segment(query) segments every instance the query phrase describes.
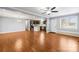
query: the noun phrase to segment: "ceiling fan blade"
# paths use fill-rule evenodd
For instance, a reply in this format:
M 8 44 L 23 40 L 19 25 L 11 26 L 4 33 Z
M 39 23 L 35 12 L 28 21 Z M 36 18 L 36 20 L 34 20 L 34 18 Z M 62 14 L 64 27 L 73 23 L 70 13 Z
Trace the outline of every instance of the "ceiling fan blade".
M 59 12 L 57 11 L 50 11 L 53 12 Z
M 41 13 L 43 14 L 47 13 L 45 12 Z
M 50 9 L 53 10 L 57 7 L 53 7 L 53 8 Z
M 51 13 L 47 14 L 50 15 L 50 14 Z

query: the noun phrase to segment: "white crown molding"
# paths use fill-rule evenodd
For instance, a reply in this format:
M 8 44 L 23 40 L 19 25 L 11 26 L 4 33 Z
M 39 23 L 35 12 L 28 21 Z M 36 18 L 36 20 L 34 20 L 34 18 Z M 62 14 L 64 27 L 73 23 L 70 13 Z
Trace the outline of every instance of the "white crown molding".
M 45 16 L 32 12 L 26 10 L 26 11 L 22 9 L 14 7 L 9 7 L 12 9 L 22 12 L 26 14 L 35 16 L 40 17 L 47 18 Z

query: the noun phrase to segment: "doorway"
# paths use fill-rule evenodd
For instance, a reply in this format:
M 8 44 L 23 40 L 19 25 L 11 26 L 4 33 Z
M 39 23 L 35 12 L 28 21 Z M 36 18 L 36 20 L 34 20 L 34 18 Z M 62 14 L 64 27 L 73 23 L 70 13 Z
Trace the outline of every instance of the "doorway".
M 42 21 L 40 20 L 30 20 L 30 30 L 33 31 L 46 31 L 46 22 L 48 21 L 44 20 Z

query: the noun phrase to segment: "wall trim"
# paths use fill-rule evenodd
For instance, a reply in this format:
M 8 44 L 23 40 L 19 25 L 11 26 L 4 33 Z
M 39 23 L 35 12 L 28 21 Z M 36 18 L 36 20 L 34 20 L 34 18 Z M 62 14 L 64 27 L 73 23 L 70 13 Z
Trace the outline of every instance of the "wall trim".
M 19 30 L 21 31 L 17 31 L 5 32 L 0 32 L 0 34 L 6 34 L 10 33 L 19 32 L 26 31 L 24 30 Z

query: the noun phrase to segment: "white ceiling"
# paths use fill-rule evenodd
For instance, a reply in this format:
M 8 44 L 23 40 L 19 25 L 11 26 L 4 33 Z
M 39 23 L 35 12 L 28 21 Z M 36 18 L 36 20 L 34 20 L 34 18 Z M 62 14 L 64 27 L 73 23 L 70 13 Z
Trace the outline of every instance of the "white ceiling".
M 7 8 L 3 7 L 6 9 L 10 9 L 14 11 L 15 13 L 15 14 L 19 14 L 24 15 L 22 16 L 18 15 L 19 18 L 19 16 L 23 18 L 23 16 L 24 18 L 26 13 L 27 14 L 30 14 L 39 16 L 49 18 L 49 17 L 53 17 L 65 15 L 77 13 L 79 13 L 79 7 L 56 7 L 56 9 L 53 9 L 60 12 L 50 14 L 50 15 L 45 14 L 41 14 L 45 11 L 40 8 L 45 8 L 43 7 L 5 7 Z M 4 13 L 7 11 L 7 13 L 9 16 L 8 11 L 9 10 L 4 10 L 5 12 Z M 1 9 L 0 11 L 2 11 L 2 14 L 0 13 L 2 16 L 3 12 Z M 15 11 L 17 10 L 19 12 L 16 13 Z M 25 13 L 25 14 L 21 14 L 23 13 L 21 12 Z M 15 17 L 16 15 L 13 16 Z M 20 11 L 21 13 L 19 13 Z M 13 13 L 12 12 L 12 14 L 13 14 Z
M 45 17 L 54 17 L 64 15 L 70 14 L 79 13 L 79 7 L 56 7 L 56 9 L 55 10 L 60 12 L 54 13 L 50 14 L 52 15 L 43 14 L 41 14 L 45 11 L 41 10 L 41 7 L 15 7 L 15 9 L 23 10 L 24 11 L 29 13 L 29 11 L 32 15 L 33 14 Z

